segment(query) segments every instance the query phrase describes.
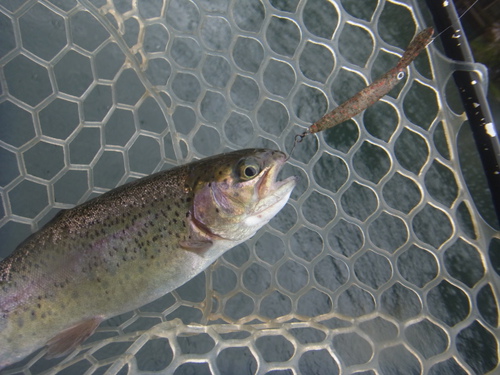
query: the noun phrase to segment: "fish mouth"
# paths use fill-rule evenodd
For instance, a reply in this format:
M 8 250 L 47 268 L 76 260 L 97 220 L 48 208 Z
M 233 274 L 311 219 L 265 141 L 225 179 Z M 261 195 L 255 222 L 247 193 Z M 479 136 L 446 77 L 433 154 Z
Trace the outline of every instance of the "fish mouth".
M 260 202 L 259 206 L 263 206 L 262 209 L 263 210 L 278 203 L 285 199 L 284 206 L 293 189 L 296 185 L 297 180 L 297 176 L 292 176 L 280 181 L 276 180 L 278 175 L 284 166 L 287 160 L 287 155 L 280 151 L 273 151 L 272 158 L 268 166 L 265 170 L 257 186 L 257 191 Z

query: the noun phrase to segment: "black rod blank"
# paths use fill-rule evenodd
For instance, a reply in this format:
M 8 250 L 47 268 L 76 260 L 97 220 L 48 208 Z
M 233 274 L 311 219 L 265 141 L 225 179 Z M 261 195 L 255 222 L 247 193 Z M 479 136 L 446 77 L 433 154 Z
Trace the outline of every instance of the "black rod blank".
M 457 70 L 452 74 L 463 102 L 465 111 L 469 121 L 477 149 L 481 159 L 491 193 L 493 202 L 497 217 L 500 223 L 500 144 L 497 132 L 483 88 L 480 84 L 480 78 L 478 73 L 473 71 Z M 441 34 L 441 39 L 445 53 L 451 59 L 463 62 L 475 62 L 452 0 L 425 0 L 431 12 L 438 34 Z

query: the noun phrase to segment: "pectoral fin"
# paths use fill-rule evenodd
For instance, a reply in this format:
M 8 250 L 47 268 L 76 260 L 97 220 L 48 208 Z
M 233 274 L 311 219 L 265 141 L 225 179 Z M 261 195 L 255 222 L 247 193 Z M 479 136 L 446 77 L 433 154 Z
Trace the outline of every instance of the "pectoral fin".
M 51 358 L 59 357 L 68 354 L 89 337 L 95 330 L 102 321 L 103 319 L 99 317 L 95 317 L 84 321 L 83 321 L 61 332 L 47 342 L 48 349 L 46 357 L 50 359 Z
M 186 219 L 188 223 L 189 227 L 189 238 L 179 242 L 180 247 L 188 251 L 190 251 L 202 256 L 206 251 L 210 249 L 214 243 L 213 239 L 218 239 L 220 237 L 212 233 L 208 227 L 198 220 L 197 220 L 190 210 Z
M 210 240 L 204 239 L 189 239 L 191 240 L 182 241 L 180 242 L 180 246 L 184 249 L 195 253 L 201 255 L 207 251 L 213 244 L 214 243 Z

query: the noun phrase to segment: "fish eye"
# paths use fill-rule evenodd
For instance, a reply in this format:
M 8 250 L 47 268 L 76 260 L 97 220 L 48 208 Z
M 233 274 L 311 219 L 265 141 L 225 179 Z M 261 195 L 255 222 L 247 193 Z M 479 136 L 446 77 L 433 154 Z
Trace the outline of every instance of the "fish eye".
M 244 173 L 245 177 L 254 177 L 257 173 L 257 169 L 253 166 L 248 166 L 247 168 L 246 166 Z
M 243 161 L 240 163 L 239 170 L 240 177 L 244 180 L 249 180 L 253 178 L 259 174 L 260 172 L 260 167 L 256 162 L 252 160 L 253 161 Z

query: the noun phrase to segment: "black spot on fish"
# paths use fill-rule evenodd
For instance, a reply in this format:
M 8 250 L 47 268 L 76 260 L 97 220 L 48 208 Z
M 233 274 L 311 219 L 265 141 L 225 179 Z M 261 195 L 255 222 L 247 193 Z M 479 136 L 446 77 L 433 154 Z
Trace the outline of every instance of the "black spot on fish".
M 216 213 L 219 213 L 220 212 L 219 208 L 215 208 Z

